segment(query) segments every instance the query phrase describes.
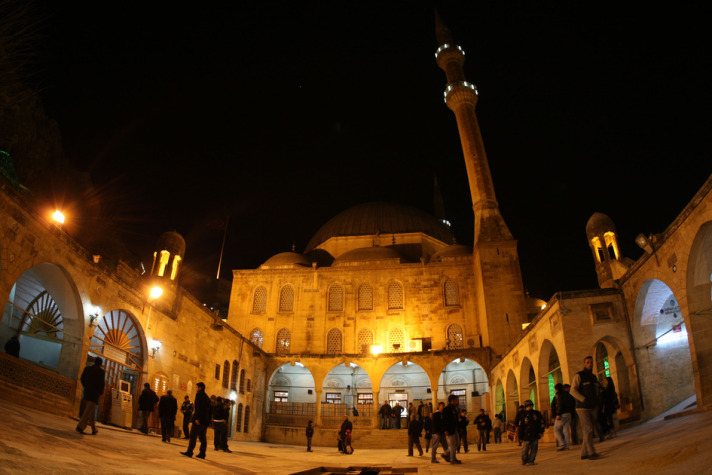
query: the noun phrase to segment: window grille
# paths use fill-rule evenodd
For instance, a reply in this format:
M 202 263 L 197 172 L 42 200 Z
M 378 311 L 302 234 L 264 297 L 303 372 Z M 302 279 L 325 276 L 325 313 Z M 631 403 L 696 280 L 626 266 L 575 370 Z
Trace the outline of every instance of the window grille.
M 250 335 L 250 341 L 260 348 L 262 348 L 263 342 L 263 333 L 261 329 L 257 328 L 253 329 Z
M 274 399 L 272 399 L 276 402 L 288 402 L 288 391 L 274 391 Z
M 328 294 L 328 311 L 343 311 L 343 302 L 344 298 L 343 287 L 339 284 L 334 284 L 330 286 Z
M 370 352 L 370 348 L 374 343 L 374 338 L 373 333 L 371 329 L 361 329 L 358 334 L 358 348 L 361 354 L 367 354 Z
M 283 328 L 279 330 L 277 335 L 276 350 L 276 354 L 281 355 L 290 354 L 291 337 L 290 332 L 287 328 Z
M 341 403 L 341 394 L 339 393 L 327 393 L 326 396 L 326 401 L 324 401 L 328 404 L 334 404 Z
M 461 327 L 457 324 L 453 324 L 448 327 L 447 332 L 448 348 L 451 349 L 463 348 L 463 331 Z
M 290 285 L 285 285 L 281 290 L 280 294 L 279 311 L 282 312 L 293 312 L 294 296 L 294 288 Z
M 398 282 L 391 282 L 388 286 L 388 309 L 403 309 L 403 289 L 402 285 Z
M 336 329 L 333 329 L 329 331 L 327 338 L 327 354 L 337 354 L 342 352 L 342 334 L 340 330 Z
M 264 313 L 266 311 L 267 295 L 267 291 L 264 286 L 260 286 L 255 289 L 253 303 L 252 314 Z
M 232 364 L 232 372 L 230 385 L 230 389 L 235 390 L 237 389 L 237 382 L 238 376 L 239 364 L 235 359 Z
M 215 379 L 218 380 L 220 379 L 221 368 L 220 364 L 216 364 L 215 371 Z
M 244 416 L 244 428 L 243 432 L 248 434 L 249 425 L 250 409 L 249 405 L 245 407 Z
M 388 344 L 389 352 L 405 352 L 405 338 L 403 330 L 399 328 L 392 328 L 388 334 Z
M 223 365 L 223 374 L 222 385 L 224 388 L 228 388 L 229 383 L 230 371 L 230 365 L 229 361 L 226 360 Z
M 373 310 L 373 289 L 370 284 L 364 283 L 359 286 L 358 293 L 358 310 Z
M 373 393 L 358 393 L 357 400 L 357 404 L 373 404 Z
M 444 286 L 445 304 L 447 306 L 460 306 L 459 297 L 459 292 L 457 283 L 451 280 L 446 281 Z
M 236 422 L 235 426 L 237 431 L 240 432 L 242 431 L 242 422 L 243 406 L 241 402 L 238 406 L 237 411 L 236 418 Z
M 252 384 L 251 379 L 247 379 L 246 388 L 247 388 L 247 392 L 251 392 Z
M 240 371 L 239 391 L 242 394 L 244 394 L 245 382 L 245 378 L 246 374 L 244 369 Z

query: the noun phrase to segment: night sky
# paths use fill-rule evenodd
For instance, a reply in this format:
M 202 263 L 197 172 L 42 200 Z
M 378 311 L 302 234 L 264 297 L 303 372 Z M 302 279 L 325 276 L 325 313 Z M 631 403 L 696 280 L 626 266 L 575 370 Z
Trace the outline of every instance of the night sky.
M 274 254 L 296 248 L 300 253 L 322 224 L 350 206 L 371 201 L 400 201 L 433 213 L 433 179 L 438 179 L 457 241 L 471 246 L 473 221 L 470 196 L 455 118 L 442 101 L 446 75 L 435 65 L 434 5 L 466 53 L 465 74 L 479 89 L 478 115 L 501 212 L 518 242 L 525 286 L 533 296 L 548 300 L 554 292 L 598 287 L 585 233 L 586 222 L 596 210 L 608 214 L 616 222 L 624 256 L 636 259 L 643 253 L 632 241 L 638 233 L 660 233 L 671 223 L 712 171 L 710 156 L 710 18 L 702 2 L 641 3 L 634 7 L 612 2 L 461 1 L 258 2 L 94 1 L 40 3 L 46 14 L 43 99 L 49 116 L 59 122 L 66 154 L 74 166 L 88 173 L 113 211 L 114 232 L 146 259 L 160 233 L 176 229 L 187 241 L 186 265 L 194 271 L 215 275 L 223 232 L 210 224 L 230 215 L 222 276 L 231 279 L 231 268 L 255 268 Z

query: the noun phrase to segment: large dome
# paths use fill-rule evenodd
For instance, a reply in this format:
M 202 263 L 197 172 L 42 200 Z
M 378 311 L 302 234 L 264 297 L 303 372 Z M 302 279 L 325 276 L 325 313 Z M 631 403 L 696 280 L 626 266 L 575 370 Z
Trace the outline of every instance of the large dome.
M 308 244 L 306 253 L 333 237 L 342 236 L 357 236 L 383 234 L 395 234 L 421 232 L 441 241 L 447 244 L 453 242 L 453 236 L 447 227 L 432 216 L 425 212 L 413 207 L 397 203 L 379 202 L 373 202 L 355 206 L 337 215 L 320 228 Z

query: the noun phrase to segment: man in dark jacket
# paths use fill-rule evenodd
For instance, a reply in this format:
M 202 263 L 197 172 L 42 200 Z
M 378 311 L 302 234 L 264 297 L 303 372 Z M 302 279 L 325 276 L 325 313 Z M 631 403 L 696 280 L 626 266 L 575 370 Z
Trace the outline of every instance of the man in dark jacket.
M 538 411 L 533 409 L 533 404 L 531 400 L 527 400 L 524 404 L 525 410 L 524 414 L 519 419 L 518 425 L 520 439 L 522 442 L 522 449 L 521 453 L 522 465 L 535 465 L 535 460 L 538 450 L 538 441 L 545 429 L 545 422 L 542 414 Z
M 194 408 L 195 409 L 192 420 L 189 445 L 186 451 L 180 453 L 191 458 L 198 438 L 200 441 L 200 446 L 199 453 L 196 458 L 204 459 L 206 455 L 207 443 L 206 433 L 212 417 L 212 407 L 210 399 L 205 392 L 205 385 L 202 381 L 196 384 L 197 392 L 195 397 Z
M 445 405 L 442 401 L 438 405 L 438 410 L 433 413 L 432 418 L 431 459 L 431 463 L 440 463 L 437 459 L 437 447 L 439 443 L 443 449 L 442 457 L 449 462 L 450 458 L 449 459 L 447 440 L 445 434 L 445 429 L 443 423 L 443 412 Z
M 447 437 L 449 449 L 449 464 L 459 464 L 462 462 L 457 459 L 456 455 L 459 444 L 459 440 L 457 423 L 459 416 L 459 396 L 451 394 L 448 398 L 448 404 L 443 411 L 443 423 L 445 436 Z
M 424 454 L 420 443 L 420 439 L 422 432 L 423 425 L 421 421 L 419 421 L 416 413 L 412 413 L 410 416 L 410 421 L 407 428 L 408 434 L 408 456 L 413 456 L 413 445 L 417 448 L 421 457 Z
M 387 401 L 381 406 L 379 411 L 379 415 L 381 419 L 381 429 L 389 429 L 391 422 L 391 415 L 392 411 L 391 407 Z
M 307 452 L 312 452 L 311 446 L 312 438 L 314 434 L 314 429 L 312 421 L 310 420 L 307 425 L 305 433 L 306 433 L 307 443 Z
M 351 439 L 353 427 L 352 423 L 349 421 L 347 416 L 344 416 L 344 419 L 340 428 L 339 435 L 339 451 L 345 454 L 349 454 L 353 453 L 353 449 L 351 445 Z
M 593 430 L 595 423 L 595 415 L 598 404 L 598 381 L 596 377 L 592 372 L 593 364 L 593 357 L 587 356 L 584 360 L 584 369 L 575 374 L 570 391 L 571 395 L 576 399 L 576 411 L 579 419 L 582 425 L 583 438 L 582 445 L 581 459 L 596 459 L 600 457 L 596 452 L 593 443 Z
M 159 400 L 157 395 L 150 387 L 150 383 L 144 383 L 144 388 L 138 400 L 138 409 L 142 414 L 143 422 L 140 431 L 148 435 L 148 423 L 150 415 L 154 412 L 155 405 Z
M 98 432 L 95 426 L 95 409 L 99 401 L 99 397 L 103 394 L 104 386 L 105 373 L 101 366 L 103 362 L 100 357 L 95 357 L 93 366 L 86 366 L 81 376 L 80 380 L 84 389 L 83 398 L 85 404 L 84 411 L 76 428 L 77 432 L 84 434 L 84 430 L 88 424 L 92 429 L 91 435 L 95 435 Z
M 397 401 L 392 409 L 393 425 L 394 430 L 395 429 L 400 429 L 401 427 L 401 419 L 404 408 L 403 408 Z
M 568 450 L 570 446 L 570 426 L 573 414 L 575 410 L 575 399 L 569 393 L 565 391 L 563 384 L 559 383 L 555 385 L 556 394 L 551 403 L 551 416 L 555 418 L 554 431 L 558 446 L 558 451 Z
M 169 443 L 172 434 L 174 430 L 174 423 L 178 408 L 177 407 L 177 401 L 172 394 L 172 390 L 168 390 L 166 395 L 163 395 L 160 399 L 158 406 L 159 420 L 160 418 L 162 437 L 162 441 Z
M 476 425 L 479 435 L 477 445 L 478 451 L 486 451 L 486 447 L 488 435 L 492 428 L 492 422 L 489 416 L 486 414 L 484 409 L 480 409 L 479 415 L 475 418 L 474 423 Z
M 213 420 L 214 440 L 214 446 L 216 451 L 221 450 L 226 451 L 227 443 L 227 412 L 222 397 L 217 397 L 215 406 L 213 408 L 213 412 L 212 416 Z
M 467 412 L 465 409 L 461 409 L 458 421 L 458 434 L 460 442 L 463 447 L 465 453 L 469 452 L 467 437 L 467 427 L 469 424 L 469 420 L 467 417 Z M 457 449 L 458 454 L 460 451 L 460 446 Z
M 192 417 L 193 411 L 193 406 L 188 395 L 185 395 L 183 403 L 181 407 L 181 411 L 183 415 L 183 438 L 188 440 L 190 429 L 190 422 Z

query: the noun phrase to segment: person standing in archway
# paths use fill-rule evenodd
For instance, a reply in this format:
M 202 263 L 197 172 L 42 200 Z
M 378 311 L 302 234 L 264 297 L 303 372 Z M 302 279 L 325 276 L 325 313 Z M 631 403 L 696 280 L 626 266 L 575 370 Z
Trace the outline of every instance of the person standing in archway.
M 144 383 L 144 388 L 138 400 L 139 410 L 142 414 L 142 423 L 140 431 L 147 435 L 149 431 L 148 423 L 150 415 L 153 413 L 155 406 L 159 399 L 156 393 L 150 388 L 150 383 Z
M 99 357 L 95 357 L 93 366 L 87 366 L 82 373 L 80 380 L 84 389 L 83 399 L 85 404 L 84 411 L 78 424 L 75 430 L 83 435 L 87 425 L 91 426 L 92 430 L 91 435 L 96 435 L 98 432 L 95 425 L 95 409 L 98 403 L 99 398 L 103 393 L 105 381 L 105 372 L 101 367 L 103 360 Z
M 592 356 L 587 356 L 584 360 L 584 366 L 583 370 L 575 374 L 572 383 L 570 393 L 576 400 L 576 411 L 582 426 L 583 437 L 582 444 L 581 459 L 596 459 L 600 457 L 596 452 L 593 442 L 593 432 L 595 424 L 595 417 L 598 404 L 598 381 L 596 377 L 592 372 L 593 364 L 593 360 Z
M 174 431 L 174 423 L 178 408 L 177 407 L 177 401 L 172 394 L 172 390 L 168 390 L 166 395 L 163 395 L 160 399 L 158 406 L 159 417 L 161 425 L 162 441 L 165 442 L 170 443 L 171 436 Z

